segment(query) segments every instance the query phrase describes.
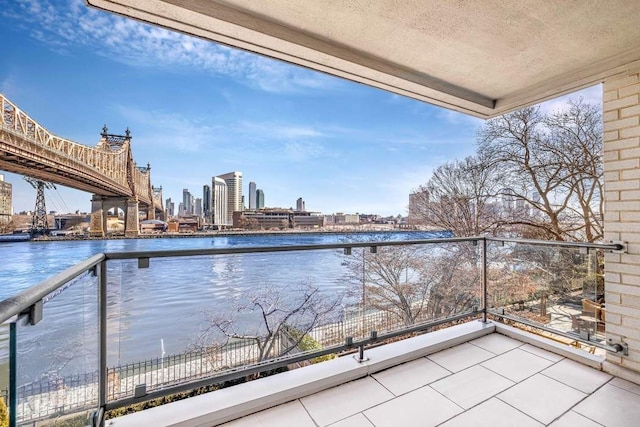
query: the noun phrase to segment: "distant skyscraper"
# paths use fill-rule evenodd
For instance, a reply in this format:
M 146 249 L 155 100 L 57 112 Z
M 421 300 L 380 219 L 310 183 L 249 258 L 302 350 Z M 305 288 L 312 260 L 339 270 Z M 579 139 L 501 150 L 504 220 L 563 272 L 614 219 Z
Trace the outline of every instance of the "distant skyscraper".
M 200 198 L 196 198 L 195 201 L 194 206 L 195 204 L 194 214 L 199 217 L 201 217 L 203 213 L 202 202 L 204 201 Z
M 265 204 L 264 203 L 264 194 L 263 190 L 259 189 L 257 189 L 256 192 L 256 209 L 260 209 L 264 208 Z
M 230 225 L 233 223 L 228 221 L 228 216 L 227 212 L 228 204 L 228 188 L 224 179 L 217 177 L 212 177 L 212 186 L 211 197 L 212 201 L 211 208 L 211 224 L 221 227 L 222 226 Z
M 256 209 L 256 183 L 254 182 L 250 182 L 249 185 L 249 209 L 251 210 Z
M 0 224 L 7 224 L 11 221 L 13 212 L 12 205 L 12 184 L 4 181 L 4 175 L 0 173 Z
M 194 205 L 193 197 L 187 188 L 183 189 L 183 199 L 182 203 L 184 212 L 182 215 L 189 215 L 193 214 L 193 203 Z
M 167 198 L 165 202 L 165 207 L 168 218 L 175 215 L 175 203 L 171 201 L 173 200 L 171 198 Z
M 236 171 L 217 176 L 224 180 L 227 186 L 227 224 L 231 225 L 233 222 L 233 211 L 243 211 L 242 192 L 242 172 Z
M 296 210 L 299 211 L 305 211 L 305 203 L 303 199 L 302 198 L 298 198 L 296 202 Z
M 207 222 L 210 220 L 211 214 L 211 187 L 208 185 L 204 185 L 203 187 L 202 208 L 203 212 L 202 213 Z

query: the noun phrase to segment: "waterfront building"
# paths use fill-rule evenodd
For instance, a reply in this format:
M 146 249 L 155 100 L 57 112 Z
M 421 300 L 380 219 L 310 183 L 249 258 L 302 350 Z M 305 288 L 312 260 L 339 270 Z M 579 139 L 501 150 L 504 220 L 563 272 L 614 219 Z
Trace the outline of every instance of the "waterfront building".
M 13 212 L 12 205 L 12 184 L 4 180 L 4 175 L 0 173 L 0 225 L 8 224 L 11 220 Z
M 228 187 L 226 181 L 219 177 L 212 177 L 211 206 L 211 224 L 220 228 L 231 224 L 228 219 Z
M 252 181 L 252 182 L 249 183 L 249 206 L 248 206 L 250 210 L 255 209 L 256 209 L 257 204 L 256 203 L 256 183 Z
M 256 192 L 256 209 L 260 209 L 264 208 L 265 204 L 264 203 L 264 194 L 263 190 L 259 189 L 257 189 Z
M 210 218 L 211 214 L 211 188 L 208 184 L 203 186 L 202 209 L 202 214 L 204 217 L 206 222 L 208 222 Z
M 224 180 L 227 186 L 227 224 L 233 224 L 233 211 L 243 211 L 242 188 L 242 172 L 235 171 L 220 175 L 218 177 Z
M 290 209 L 270 208 L 271 209 L 251 210 L 247 210 L 243 212 L 237 211 L 233 213 L 233 228 L 266 229 L 316 228 L 320 228 L 324 226 L 324 217 L 318 213 L 294 210 Z

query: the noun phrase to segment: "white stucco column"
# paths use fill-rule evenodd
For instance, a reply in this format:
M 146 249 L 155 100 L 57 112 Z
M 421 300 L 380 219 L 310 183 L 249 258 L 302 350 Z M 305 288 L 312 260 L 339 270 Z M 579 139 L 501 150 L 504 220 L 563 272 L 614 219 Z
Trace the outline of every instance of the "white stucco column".
M 628 242 L 628 253 L 616 254 L 610 253 L 605 255 L 605 273 L 606 329 L 607 337 L 614 343 L 623 342 L 629 345 L 629 356 L 623 356 L 609 353 L 607 357 L 608 367 L 613 373 L 621 367 L 630 369 L 626 376 L 632 376 L 635 381 L 640 380 L 640 68 L 615 78 L 608 79 L 603 83 L 604 159 L 605 209 L 604 227 L 605 231 L 605 241 L 621 241 Z

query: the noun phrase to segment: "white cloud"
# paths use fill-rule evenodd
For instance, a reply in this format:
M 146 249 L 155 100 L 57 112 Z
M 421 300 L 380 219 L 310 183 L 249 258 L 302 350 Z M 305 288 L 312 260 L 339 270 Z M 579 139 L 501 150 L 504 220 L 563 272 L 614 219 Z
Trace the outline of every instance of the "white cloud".
M 27 28 L 33 38 L 49 46 L 55 52 L 67 55 L 78 47 L 89 48 L 99 55 L 134 66 L 143 67 L 164 67 L 170 70 L 198 70 L 202 72 L 231 76 L 253 87 L 272 93 L 297 93 L 312 89 L 328 89 L 340 86 L 339 79 L 282 63 L 278 61 L 223 46 L 175 32 L 169 31 L 86 7 L 82 0 L 70 0 L 66 2 L 52 2 L 48 0 L 18 0 L 10 7 L 5 7 L 0 13 L 1 17 L 15 21 L 17 25 Z
M 127 119 L 132 129 L 141 128 L 150 130 L 150 132 L 142 132 L 142 137 L 138 139 L 135 133 L 131 134 L 135 143 L 145 145 L 149 147 L 159 146 L 168 147 L 178 152 L 200 152 L 205 145 L 209 144 L 222 129 L 220 125 L 204 123 L 197 119 L 189 119 L 178 113 L 169 113 L 162 111 L 151 111 L 134 107 L 115 106 L 116 110 Z M 124 130 L 109 130 L 115 133 L 124 132 Z
M 314 159 L 324 157 L 335 157 L 336 154 L 326 149 L 324 146 L 317 142 L 303 141 L 298 141 L 296 142 L 289 142 L 285 144 L 283 153 L 289 160 L 299 162 L 305 162 Z

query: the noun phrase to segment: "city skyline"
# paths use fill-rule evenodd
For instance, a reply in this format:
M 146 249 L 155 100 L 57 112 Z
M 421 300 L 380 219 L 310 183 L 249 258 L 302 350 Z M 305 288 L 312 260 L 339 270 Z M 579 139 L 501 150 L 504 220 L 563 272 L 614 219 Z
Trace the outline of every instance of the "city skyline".
M 430 105 L 318 73 L 86 8 L 83 1 L 26 0 L 7 4 L 0 12 L 3 23 L 0 34 L 6 42 L 0 48 L 4 60 L 0 68 L 0 91 L 52 133 L 93 147 L 105 123 L 113 133 L 123 133 L 128 126 L 132 132 L 132 148 L 136 162 L 152 164 L 152 185 L 163 187 L 163 198 L 176 199 L 182 188 L 198 189 L 211 180 L 211 170 L 241 170 L 269 194 L 269 206 L 289 206 L 303 193 L 309 211 L 332 212 L 369 212 L 384 215 L 407 215 L 408 193 L 427 181 L 431 172 L 443 162 L 473 154 L 475 147 L 475 134 L 482 121 Z M 91 194 L 58 186 L 57 195 L 47 201 L 49 210 L 89 211 Z M 35 191 L 18 175 L 2 172 L 13 187 L 14 212 L 34 209 Z M 580 92 L 588 101 L 601 102 L 599 86 Z M 560 99 L 545 104 L 545 108 L 560 108 L 564 101 Z M 98 21 L 104 32 L 96 32 L 92 23 Z

